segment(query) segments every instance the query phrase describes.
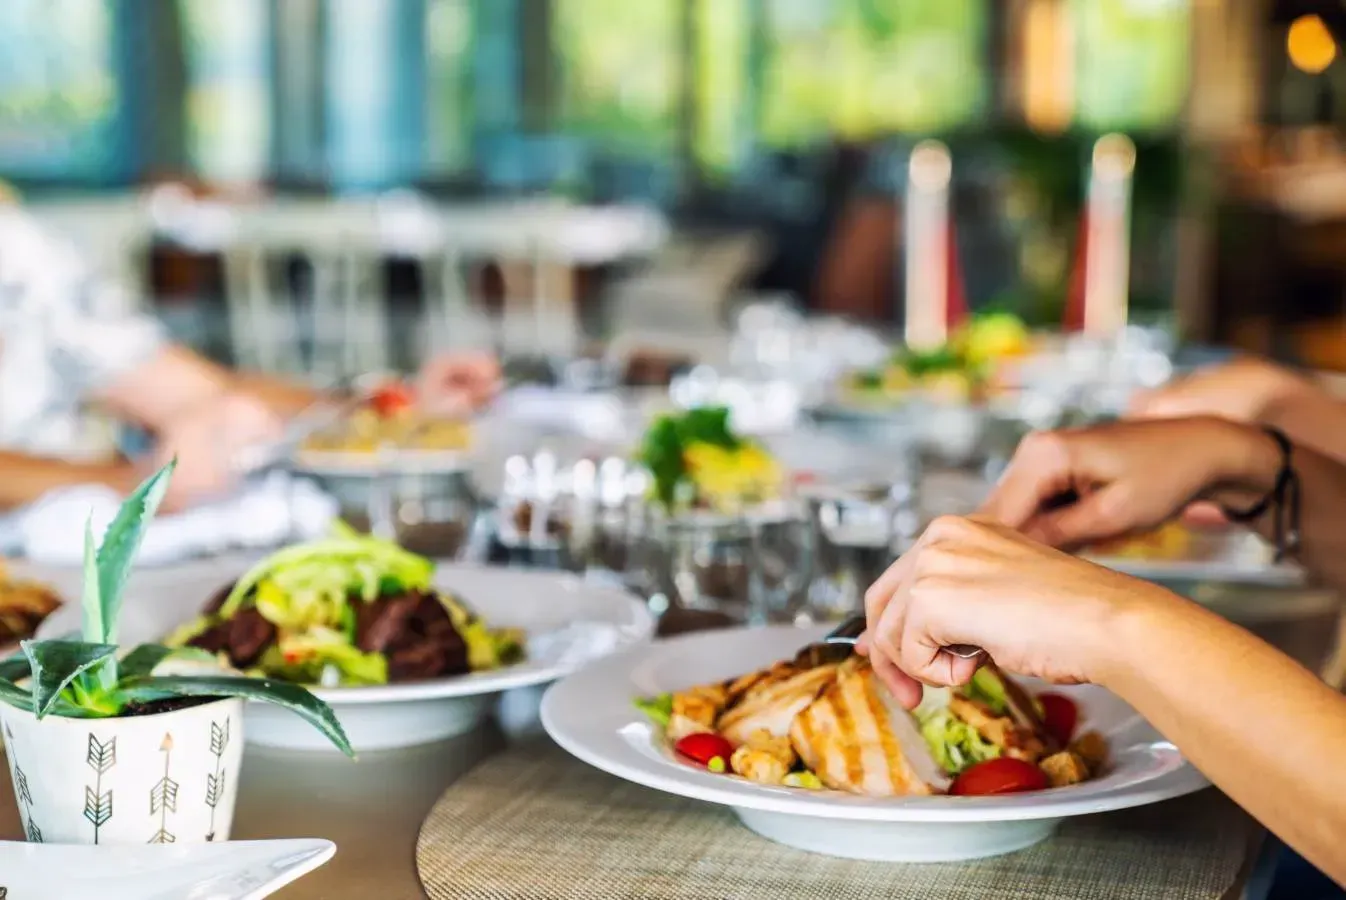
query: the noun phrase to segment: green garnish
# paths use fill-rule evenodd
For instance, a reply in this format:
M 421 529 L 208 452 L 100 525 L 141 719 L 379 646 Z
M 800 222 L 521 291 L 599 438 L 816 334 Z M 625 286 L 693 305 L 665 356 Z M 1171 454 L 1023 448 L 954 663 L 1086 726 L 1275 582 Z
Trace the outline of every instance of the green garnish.
M 729 424 L 730 410 L 724 407 L 704 407 L 689 410 L 684 413 L 661 416 L 652 423 L 646 433 L 637 458 L 650 472 L 654 480 L 653 494 L 666 509 L 672 509 L 678 496 L 679 487 L 690 478 L 684 455 L 687 447 L 698 442 L 728 449 L 737 449 L 742 441 L 733 434 Z
M 636 698 L 634 702 L 635 707 L 661 728 L 667 728 L 672 714 L 672 694 L 667 693 L 651 698 Z

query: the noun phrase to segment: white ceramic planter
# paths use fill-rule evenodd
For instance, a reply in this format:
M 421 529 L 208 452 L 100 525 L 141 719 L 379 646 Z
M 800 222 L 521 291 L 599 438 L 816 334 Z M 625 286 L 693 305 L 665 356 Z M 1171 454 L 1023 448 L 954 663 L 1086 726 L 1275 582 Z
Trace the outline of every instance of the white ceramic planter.
M 35 718 L 31 713 L 0 704 L 0 721 L 16 798 L 27 838 L 36 842 L 94 844 L 184 843 L 228 840 L 232 822 L 243 743 L 243 701 L 227 699 L 160 714 L 107 719 Z

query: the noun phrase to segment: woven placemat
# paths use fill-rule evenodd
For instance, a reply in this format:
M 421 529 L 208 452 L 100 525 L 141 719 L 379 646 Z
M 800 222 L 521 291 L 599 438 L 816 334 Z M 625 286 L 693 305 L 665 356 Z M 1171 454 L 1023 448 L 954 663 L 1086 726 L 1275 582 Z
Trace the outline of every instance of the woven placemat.
M 1143 897 L 1167 900 L 1219 900 L 1232 889 L 1247 855 L 1254 827 L 1248 817 L 1219 793 L 1211 791 L 1141 809 L 1068 820 L 1052 838 L 1026 851 L 972 863 L 911 865 L 855 862 L 798 851 L 767 841 L 742 826 L 727 808 L 677 797 L 628 783 L 575 760 L 547 741 L 515 748 L 482 764 L 445 792 L 422 826 L 416 853 L 420 878 L 431 900 L 482 898 L 518 900 L 626 900 L 632 898 L 865 900 L 869 898 L 988 900 L 1126 900 Z

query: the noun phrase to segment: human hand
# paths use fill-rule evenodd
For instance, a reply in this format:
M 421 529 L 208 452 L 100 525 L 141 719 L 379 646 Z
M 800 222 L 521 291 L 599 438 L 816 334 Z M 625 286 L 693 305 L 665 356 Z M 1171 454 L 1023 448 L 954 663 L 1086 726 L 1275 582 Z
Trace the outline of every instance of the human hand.
M 432 414 L 444 416 L 460 416 L 465 415 L 485 405 L 500 391 L 502 376 L 500 365 L 494 356 L 486 353 L 445 353 L 437 356 L 424 365 L 418 377 L 417 389 L 419 402 Z
M 1280 465 L 1280 450 L 1272 439 L 1258 428 L 1211 417 L 1113 423 L 1094 427 L 1031 434 L 1023 440 L 1002 477 L 979 513 L 1054 547 L 1072 548 L 1151 529 L 1174 517 L 1196 500 L 1211 500 L 1233 507 L 1248 507 L 1272 488 Z M 1053 505 L 1056 500 L 1074 495 L 1069 505 Z
M 225 393 L 199 408 L 176 418 L 160 432 L 154 452 L 154 465 L 161 466 L 176 456 L 178 462 L 162 504 L 164 512 L 175 512 L 226 493 L 237 484 L 241 476 L 241 458 L 247 449 L 279 440 L 283 431 L 283 424 L 277 415 L 260 401 L 245 394 Z
M 958 658 L 942 649 L 956 644 L 979 646 L 1004 670 L 1061 684 L 1099 681 L 1117 662 L 1125 616 L 1147 603 L 1176 601 L 1164 590 L 1044 546 L 1004 526 L 975 518 L 942 517 L 867 590 L 865 597 L 867 628 L 856 649 L 869 657 L 877 675 L 901 703 L 911 709 L 921 701 L 921 685 L 952 686 L 968 683 L 983 660 Z
M 1140 419 L 1171 418 L 1210 415 L 1245 422 L 1261 422 L 1272 406 L 1287 396 L 1312 387 L 1291 371 L 1256 358 L 1241 358 L 1228 363 L 1200 370 L 1155 389 L 1139 393 L 1133 398 L 1127 417 Z

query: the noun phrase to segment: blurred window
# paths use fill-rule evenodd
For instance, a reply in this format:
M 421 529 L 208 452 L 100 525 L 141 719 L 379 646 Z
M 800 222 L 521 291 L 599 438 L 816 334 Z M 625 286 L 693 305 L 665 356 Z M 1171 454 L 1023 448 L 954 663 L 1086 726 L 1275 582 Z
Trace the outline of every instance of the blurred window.
M 10 177 L 73 180 L 99 180 L 121 166 L 116 156 L 118 117 L 122 110 L 115 75 L 112 14 L 108 0 L 3 0 L 0 4 L 0 170 Z
M 1076 122 L 1090 130 L 1124 129 L 1133 131 L 1160 130 L 1176 127 L 1185 103 L 1190 74 L 1191 0 L 1071 0 L 1077 46 L 1075 52 L 1077 77 Z
M 419 4 L 381 0 L 326 0 L 324 61 L 327 162 L 332 183 L 339 188 L 382 188 L 416 180 L 421 173 L 423 112 L 421 99 L 424 88 L 423 7 Z
M 696 164 L 709 181 L 719 181 L 733 175 L 743 164 L 752 140 L 752 87 L 750 82 L 753 20 L 750 0 L 693 0 L 694 51 L 693 60 L 695 103 L 692 144 Z
M 270 48 L 271 32 L 267 0 L 182 0 L 181 9 L 188 80 L 186 102 L 187 156 L 194 171 L 207 180 L 219 182 L 254 182 L 265 178 L 270 160 L 272 138 L 269 93 L 271 82 Z
M 469 0 L 428 0 L 424 33 L 424 50 L 426 59 L 425 130 L 426 144 L 424 164 L 427 175 L 438 176 L 458 174 L 471 167 L 475 119 L 473 67 L 476 56 L 476 4 Z
M 917 3 L 903 0 L 764 0 L 762 28 L 764 53 L 761 75 L 760 138 L 769 148 L 784 149 L 816 143 L 832 135 L 856 140 L 886 133 L 930 134 L 953 130 L 975 121 L 985 111 L 987 96 L 987 0 L 945 0 Z
M 623 155 L 666 155 L 675 149 L 678 134 L 682 76 L 681 0 L 553 0 L 553 43 L 561 73 L 560 124 L 563 129 Z

